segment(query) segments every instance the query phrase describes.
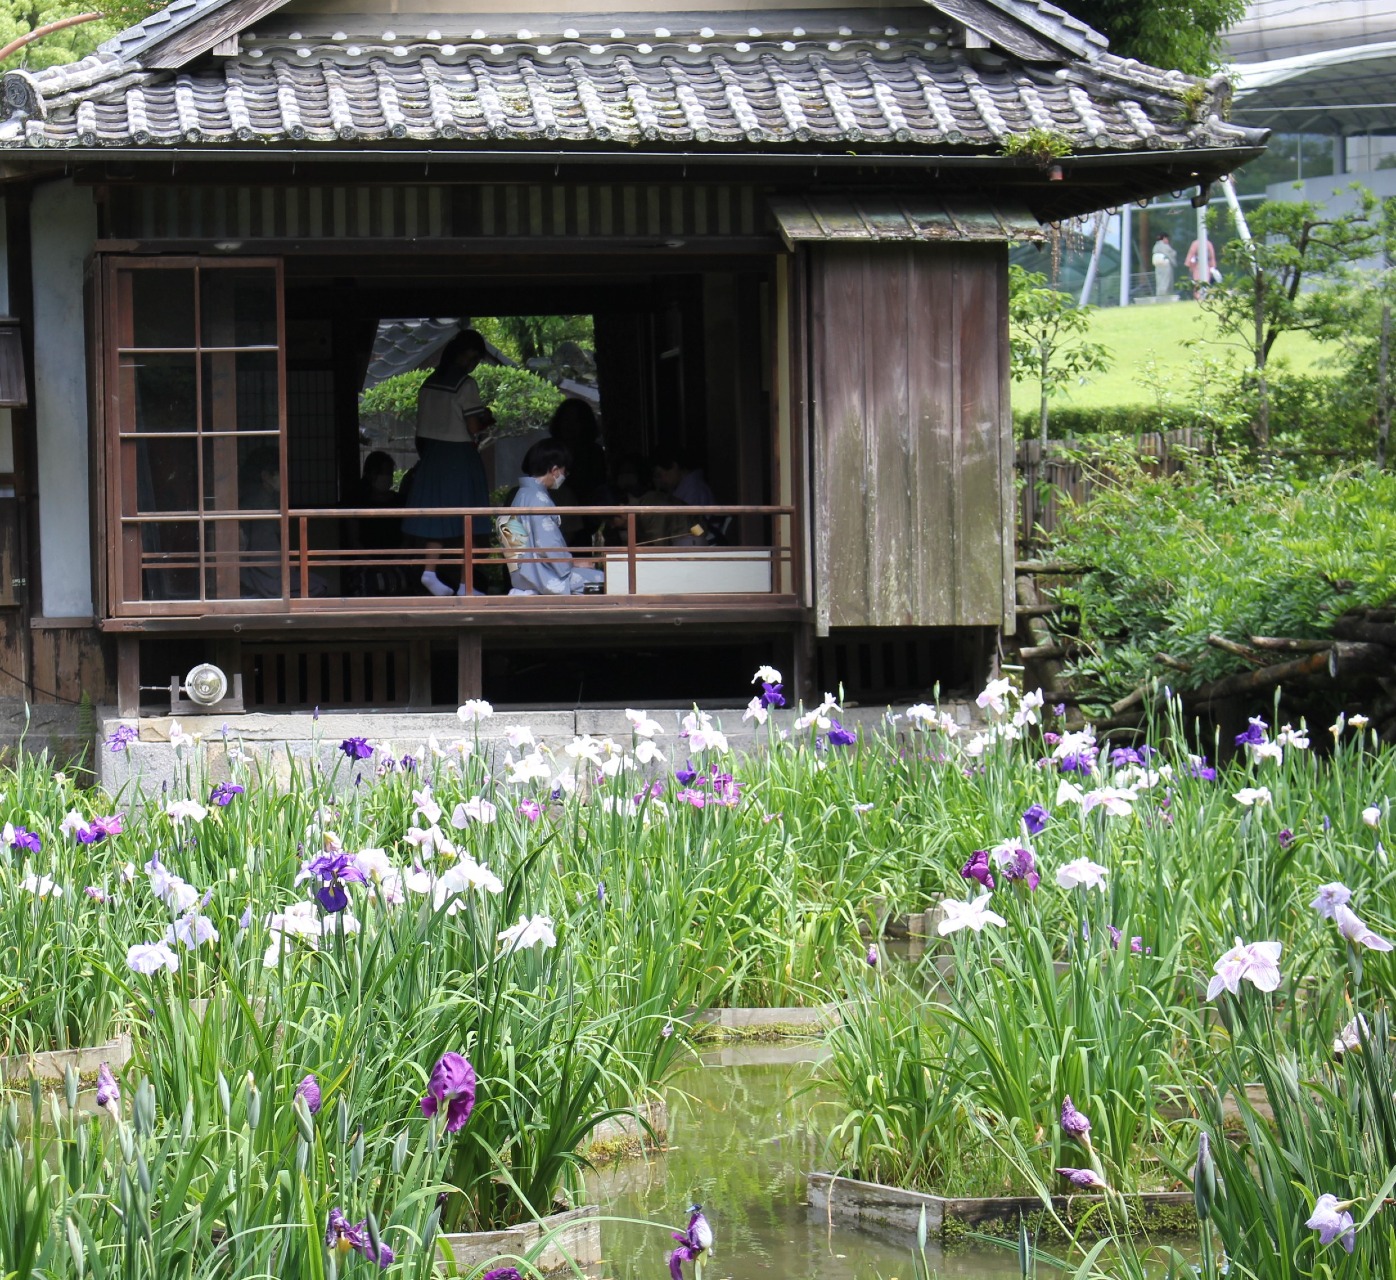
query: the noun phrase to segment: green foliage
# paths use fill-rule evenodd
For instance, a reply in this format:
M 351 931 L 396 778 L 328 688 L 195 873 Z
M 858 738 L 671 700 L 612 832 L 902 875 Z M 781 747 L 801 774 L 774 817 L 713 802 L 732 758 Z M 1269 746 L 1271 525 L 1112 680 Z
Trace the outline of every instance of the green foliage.
M 474 322 L 475 328 L 498 350 L 522 366 L 539 359 L 549 359 L 566 343 L 591 351 L 594 345 L 594 324 L 591 315 L 554 316 L 514 316 L 482 318 Z
M 1073 383 L 1083 382 L 1089 373 L 1107 368 L 1111 359 L 1107 348 L 1086 338 L 1094 307 L 1077 307 L 1070 297 L 1048 286 L 1046 276 L 1011 265 L 1009 309 L 1012 377 L 1016 381 L 1036 381 L 1039 388 L 1038 428 L 1044 445 L 1048 437 L 1049 399 L 1064 394 Z
M 1003 139 L 1002 151 L 1005 156 L 1027 159 L 1046 168 L 1054 160 L 1071 154 L 1073 146 L 1070 138 L 1062 132 L 1035 127 L 1020 133 L 1011 134 Z
M 1185 691 L 1242 668 L 1240 660 L 1206 643 L 1213 634 L 1244 644 L 1250 634 L 1322 638 L 1345 608 L 1384 603 L 1396 596 L 1396 476 L 1370 470 L 1305 479 L 1293 468 L 1274 461 L 1265 471 L 1239 467 L 1236 456 L 1199 457 L 1173 475 L 1154 475 L 1127 441 L 1107 450 L 1098 440 L 1081 460 L 1099 482 L 1089 502 L 1066 505 L 1050 544 L 1052 557 L 1093 566 L 1089 573 L 1057 590 L 1058 601 L 1080 608 L 1082 655 L 1071 670 L 1105 701 L 1114 701 L 1163 671 L 1154 659 L 1159 652 L 1190 665 L 1190 671 L 1167 670 L 1168 684 Z
M 565 398 L 552 384 L 529 370 L 506 366 L 480 365 L 473 374 L 484 401 L 496 418 L 495 434 L 503 436 L 523 435 L 547 425 L 554 411 Z M 360 399 L 360 416 L 383 414 L 409 419 L 414 416 L 421 386 L 431 375 L 431 370 L 416 370 L 392 376 L 364 392 Z
M 1111 52 L 1123 57 L 1137 59 L 1152 66 L 1199 75 L 1209 74 L 1218 66 L 1223 32 L 1245 14 L 1246 0 L 1153 0 L 1145 5 L 1133 0 L 1075 0 L 1069 12 L 1110 38 Z

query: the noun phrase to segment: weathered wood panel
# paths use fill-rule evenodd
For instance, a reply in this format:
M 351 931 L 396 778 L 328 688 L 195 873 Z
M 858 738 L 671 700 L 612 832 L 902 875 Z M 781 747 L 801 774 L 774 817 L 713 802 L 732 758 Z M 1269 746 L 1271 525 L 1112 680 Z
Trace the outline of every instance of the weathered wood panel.
M 842 245 L 811 248 L 812 290 L 810 319 L 815 399 L 813 422 L 817 469 L 813 484 L 817 544 L 816 609 L 820 627 L 1002 626 L 1012 551 L 1005 540 L 1009 433 L 1003 302 L 1006 288 L 1006 251 L 1000 246 Z
M 91 626 L 69 628 L 35 627 L 32 632 L 33 666 L 33 701 L 40 703 L 57 701 L 77 702 L 85 691 L 95 705 L 112 705 L 116 700 L 114 644 Z

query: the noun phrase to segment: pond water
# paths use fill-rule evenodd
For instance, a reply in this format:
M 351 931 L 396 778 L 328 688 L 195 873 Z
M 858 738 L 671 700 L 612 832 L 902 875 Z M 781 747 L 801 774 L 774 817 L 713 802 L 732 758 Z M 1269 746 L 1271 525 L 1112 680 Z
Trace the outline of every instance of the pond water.
M 721 1049 L 677 1076 L 669 1093 L 670 1125 L 668 1150 L 597 1172 L 589 1181 L 590 1197 L 610 1217 L 685 1225 L 689 1203 L 700 1202 L 716 1236 L 713 1257 L 704 1263 L 704 1280 L 749 1280 L 753 1277 L 818 1277 L 823 1280 L 912 1280 L 915 1242 L 829 1224 L 806 1207 L 804 1173 L 831 1167 L 820 1134 L 832 1117 L 829 1092 L 811 1086 L 814 1065 L 825 1052 L 818 1043 Z M 665 1257 L 672 1245 L 668 1232 L 636 1223 L 602 1222 L 603 1263 L 598 1274 L 616 1280 L 656 1280 L 667 1275 Z M 926 1257 L 934 1275 L 982 1280 L 1008 1280 L 1020 1276 L 1015 1250 L 957 1249 L 948 1255 L 931 1246 Z

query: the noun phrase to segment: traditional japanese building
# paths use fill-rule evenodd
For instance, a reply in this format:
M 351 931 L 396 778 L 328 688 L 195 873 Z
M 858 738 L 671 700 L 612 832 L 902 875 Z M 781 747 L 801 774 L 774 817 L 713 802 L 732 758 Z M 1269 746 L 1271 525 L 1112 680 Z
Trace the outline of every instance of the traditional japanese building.
M 116 702 L 126 713 L 202 659 L 242 674 L 248 707 L 398 707 L 555 698 L 560 663 L 581 700 L 640 698 L 667 669 L 671 697 L 729 693 L 717 670 L 771 656 L 806 689 L 842 681 L 854 696 L 980 680 L 1013 613 L 1013 500 L 1007 342 L 1007 246 L 1057 219 L 1209 182 L 1259 153 L 1265 133 L 1228 123 L 1228 86 L 1116 58 L 1095 31 L 1037 0 L 949 0 L 885 7 L 803 4 L 664 10 L 622 3 L 600 15 L 570 0 L 545 14 L 494 2 L 444 13 L 429 0 L 178 0 L 73 66 L 6 73 L 0 142 L 10 327 L 0 326 L 0 455 L 14 486 L 1 501 L 0 697 Z M 356 406 L 378 324 L 403 317 L 592 314 L 608 457 L 680 451 L 704 464 L 721 546 L 644 546 L 634 505 L 609 514 L 621 538 L 604 552 L 605 592 L 560 598 L 351 594 L 354 575 L 373 559 L 417 563 L 414 550 L 365 550 L 347 530 L 382 513 L 354 511 L 361 455 Z M 445 554 L 465 572 L 501 556 L 461 509 L 461 543 Z

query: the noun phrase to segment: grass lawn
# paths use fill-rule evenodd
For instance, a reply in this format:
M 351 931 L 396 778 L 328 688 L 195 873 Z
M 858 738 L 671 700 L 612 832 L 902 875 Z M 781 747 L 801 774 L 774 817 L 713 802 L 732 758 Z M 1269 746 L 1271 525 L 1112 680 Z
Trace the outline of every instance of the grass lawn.
M 1191 340 L 1208 339 L 1210 352 L 1217 357 L 1228 356 L 1238 367 L 1247 362 L 1246 352 L 1220 342 L 1214 321 L 1190 301 L 1167 304 L 1103 308 L 1093 314 L 1091 338 L 1107 346 L 1113 357 L 1111 369 L 1054 401 L 1055 406 L 1101 407 L 1152 402 L 1153 394 L 1137 374 L 1152 353 L 1163 369 L 1177 369 L 1179 387 L 1186 385 L 1184 370 L 1188 362 L 1198 358 L 1200 349 L 1183 345 Z M 1326 346 L 1303 334 L 1285 334 L 1277 341 L 1272 358 L 1283 359 L 1298 372 L 1320 370 Z M 1014 383 L 1011 396 L 1014 410 L 1035 410 L 1039 390 L 1034 382 Z

